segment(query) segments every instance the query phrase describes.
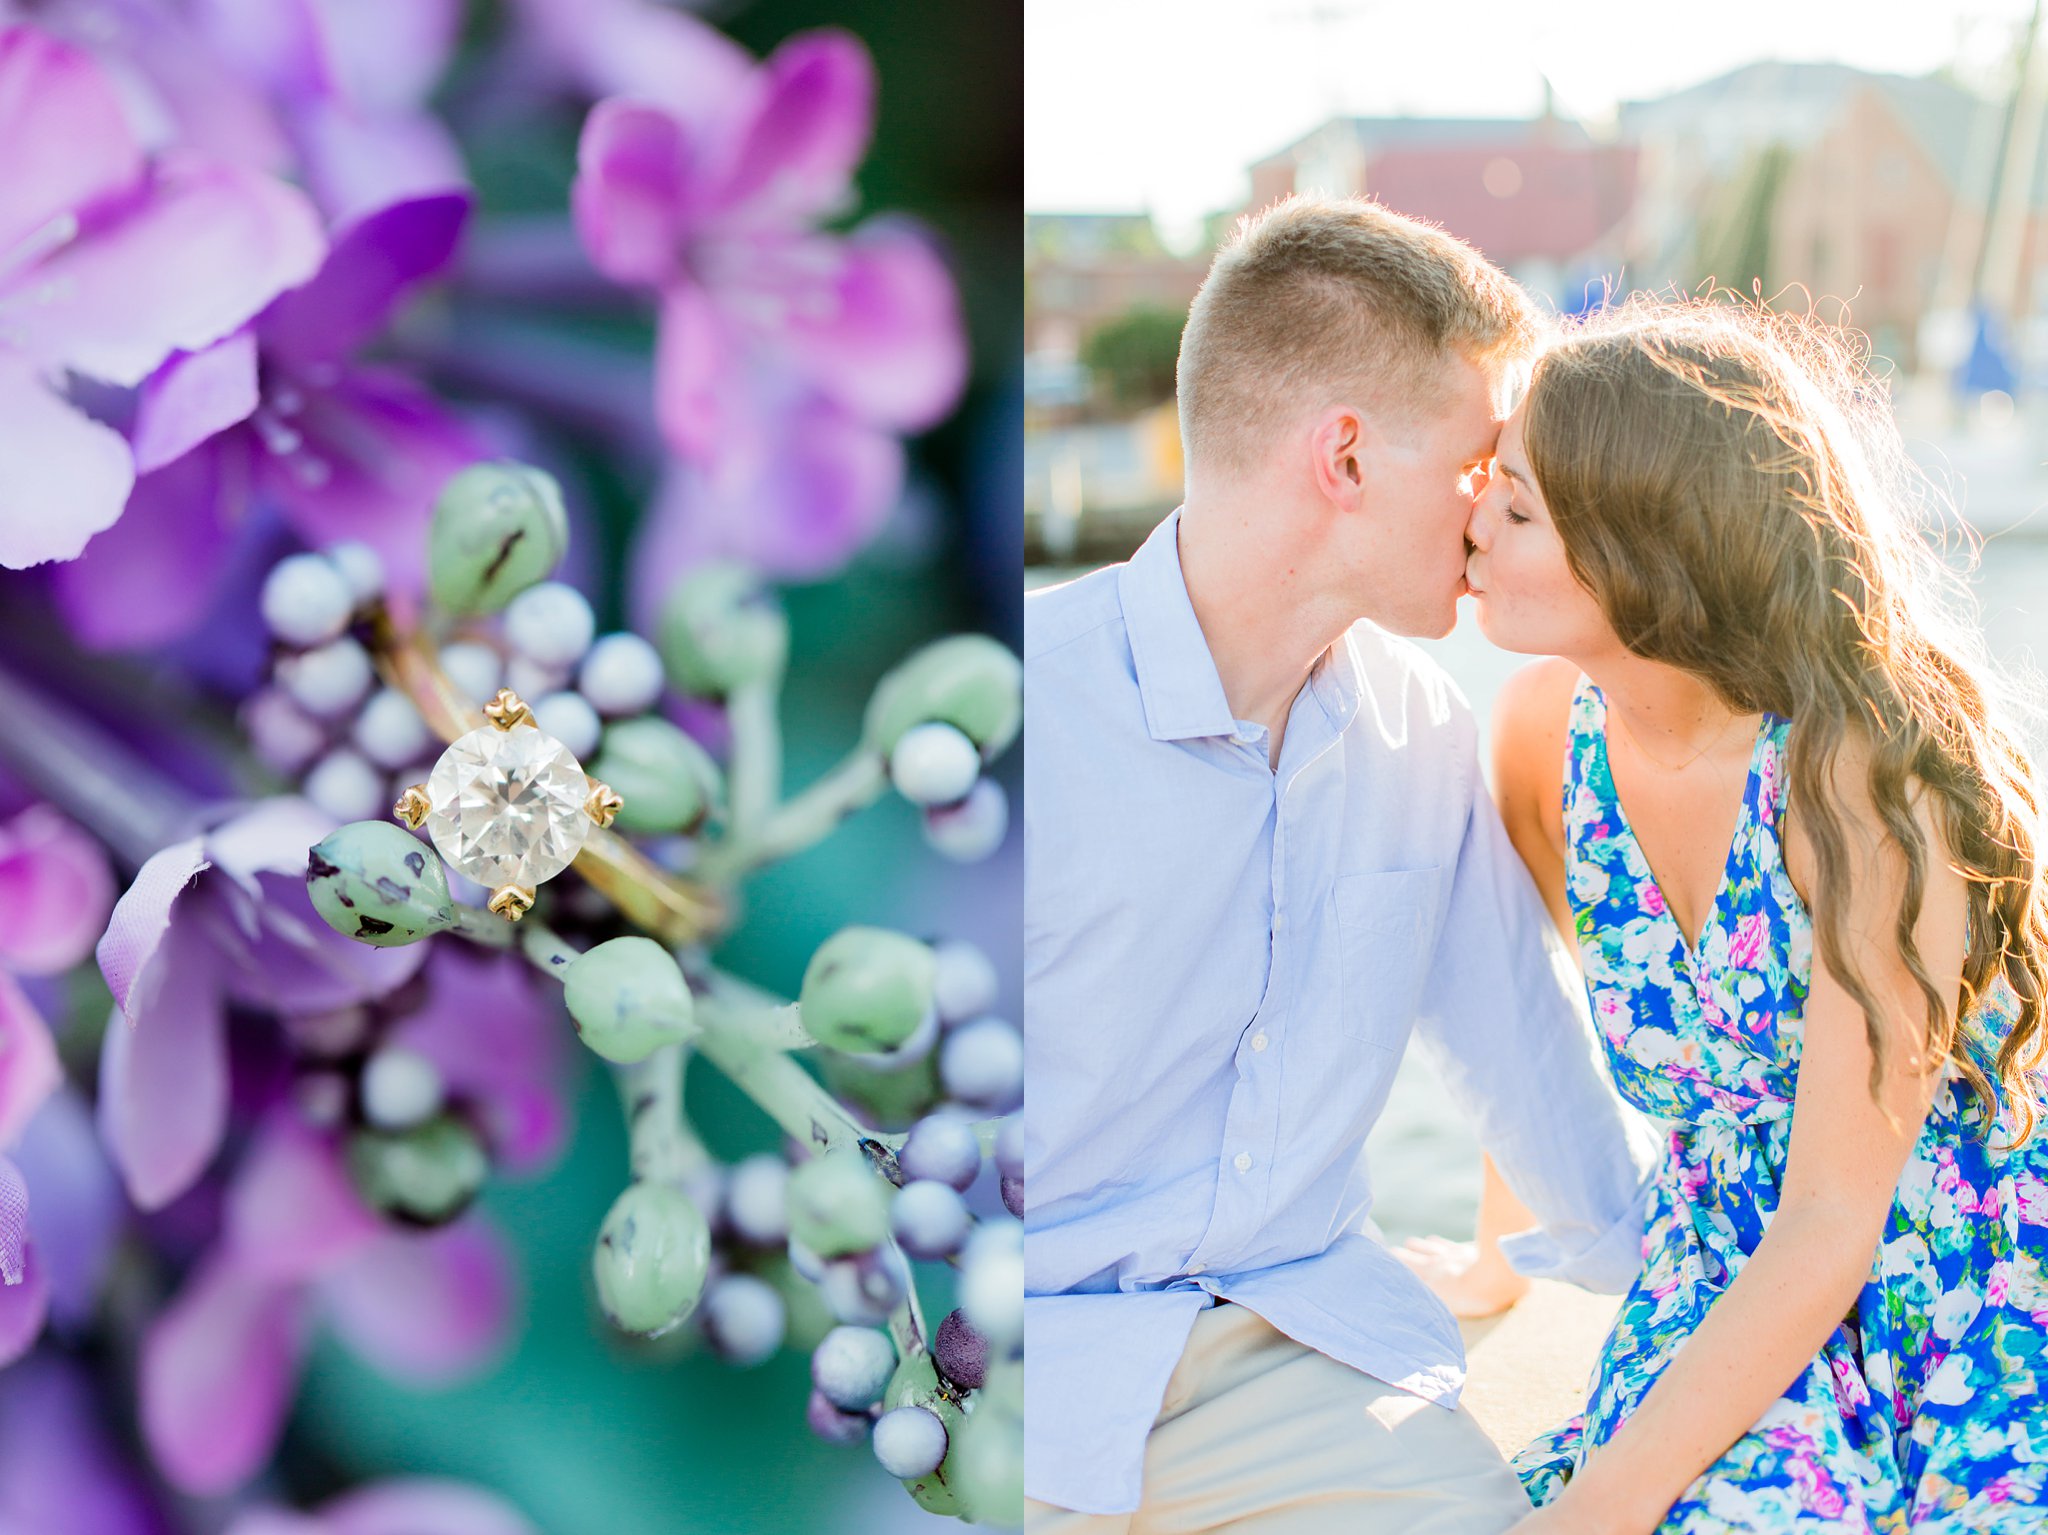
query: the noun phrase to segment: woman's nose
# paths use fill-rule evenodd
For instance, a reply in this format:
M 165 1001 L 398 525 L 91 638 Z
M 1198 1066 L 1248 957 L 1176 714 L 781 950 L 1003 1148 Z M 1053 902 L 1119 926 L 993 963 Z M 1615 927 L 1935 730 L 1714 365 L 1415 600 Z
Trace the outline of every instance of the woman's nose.
M 1489 497 L 1483 494 L 1474 499 L 1465 529 L 1465 537 L 1468 544 L 1481 551 L 1485 551 L 1490 534 L 1489 518 L 1486 510 Z

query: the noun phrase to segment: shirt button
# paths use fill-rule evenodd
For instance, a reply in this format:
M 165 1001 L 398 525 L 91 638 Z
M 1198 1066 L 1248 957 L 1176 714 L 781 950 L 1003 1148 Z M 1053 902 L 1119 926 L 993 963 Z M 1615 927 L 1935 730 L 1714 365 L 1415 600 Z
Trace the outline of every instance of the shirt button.
M 1268 1037 L 1263 1031 L 1254 1035 L 1251 1041 L 1252 1049 L 1256 1052 L 1263 1052 L 1268 1046 Z
M 1195 1263 L 1188 1266 L 1186 1270 L 1186 1274 L 1191 1277 L 1200 1275 L 1206 1272 L 1207 1264 Z
M 1248 1172 L 1253 1164 L 1253 1159 L 1249 1153 L 1241 1152 L 1234 1158 L 1234 1165 L 1240 1173 Z

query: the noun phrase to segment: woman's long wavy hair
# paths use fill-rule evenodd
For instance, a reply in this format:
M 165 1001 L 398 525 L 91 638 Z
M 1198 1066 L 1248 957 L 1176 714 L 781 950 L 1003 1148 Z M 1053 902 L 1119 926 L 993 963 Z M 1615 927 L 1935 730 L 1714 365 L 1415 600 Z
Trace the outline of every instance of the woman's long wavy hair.
M 2048 957 L 2037 778 L 1981 641 L 1967 589 L 1922 532 L 1933 488 L 1906 458 L 1886 390 L 1854 333 L 1738 300 L 1634 300 L 1569 332 L 1535 364 L 1524 427 L 1528 459 L 1574 570 L 1631 652 L 1701 677 L 1733 709 L 1789 717 L 1789 794 L 1816 851 L 1818 889 L 1837 890 L 1850 874 L 1845 822 L 1829 789 L 1837 753 L 1853 730 L 1869 744 L 1869 794 L 1907 869 L 1894 937 L 1924 997 L 1927 1059 L 1949 1058 L 1984 1099 L 1987 1135 L 2002 1098 L 2023 1141 L 2037 1124 Z M 1928 975 L 1914 938 L 1931 855 L 1951 861 L 1969 881 L 1969 938 L 1961 998 L 1943 997 Z M 1816 934 L 1830 968 L 1865 1012 L 1875 1097 L 1888 1062 L 1888 1035 L 1869 984 L 1848 955 L 1843 902 L 1819 902 Z M 1964 1020 L 2001 977 L 2017 1002 L 2017 1019 L 2002 1040 L 1981 1038 Z M 1912 803 L 1928 794 L 1947 847 L 1930 849 Z

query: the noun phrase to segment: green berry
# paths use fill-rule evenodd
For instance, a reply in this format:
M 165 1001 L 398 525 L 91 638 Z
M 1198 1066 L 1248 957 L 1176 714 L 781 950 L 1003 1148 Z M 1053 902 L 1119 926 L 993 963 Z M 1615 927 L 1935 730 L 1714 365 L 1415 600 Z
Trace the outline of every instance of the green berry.
M 787 1192 L 790 1236 L 820 1256 L 829 1258 L 870 1250 L 886 1238 L 889 1230 L 889 1187 L 861 1153 L 849 1150 L 824 1153 L 792 1169 Z
M 435 503 L 429 535 L 429 575 L 434 602 L 447 613 L 463 617 L 498 612 L 517 594 L 545 578 L 563 558 L 568 544 L 568 524 L 560 489 L 551 476 L 531 466 L 505 461 L 469 465 L 448 480 Z
M 938 1471 L 956 1498 L 963 1516 L 977 1523 L 1005 1529 L 1021 1528 L 1024 1514 L 1022 1417 L 991 1400 L 982 1400 L 956 1424 L 948 1424 L 950 1451 Z
M 906 1406 L 923 1407 L 938 1416 L 950 1440 L 966 1419 L 959 1405 L 940 1390 L 937 1372 L 928 1353 L 918 1352 L 901 1358 L 880 1403 L 884 1413 Z M 902 1484 L 916 1502 L 929 1513 L 960 1517 L 963 1507 L 947 1475 L 947 1462 L 926 1476 L 905 1480 Z
M 349 1137 L 346 1159 L 351 1178 L 365 1202 L 386 1214 L 414 1225 L 436 1226 L 451 1221 L 467 1207 L 484 1182 L 490 1166 L 478 1135 L 465 1121 L 445 1113 L 403 1130 L 358 1129 Z
M 904 935 L 878 928 L 855 926 L 841 930 L 818 948 L 806 970 L 800 996 L 800 1012 L 807 1033 L 828 1047 L 850 1052 L 873 1053 L 895 1049 L 917 1029 L 934 1005 L 936 963 L 930 946 Z
M 599 1300 L 612 1324 L 624 1331 L 651 1337 L 667 1332 L 687 1317 L 703 1291 L 710 1258 L 709 1228 L 697 1207 L 681 1190 L 665 1183 L 635 1182 L 619 1195 L 607 1213 L 592 1257 Z
M 582 1041 L 599 1056 L 622 1065 L 642 1061 L 662 1047 L 688 1040 L 696 1031 L 691 993 L 674 958 L 656 942 L 643 937 L 622 937 L 597 945 L 573 961 L 563 974 L 566 1002 Z
M 1022 667 L 1016 656 L 999 642 L 982 635 L 956 635 L 929 644 L 900 663 L 877 686 L 866 713 L 865 736 L 869 746 L 885 754 L 892 752 L 900 738 L 915 726 L 933 722 L 949 723 L 972 740 L 986 762 L 993 760 L 1015 739 L 1022 721 Z
M 343 825 L 308 851 L 308 893 L 318 914 L 336 931 L 366 944 L 382 947 L 406 945 L 453 925 L 455 917 L 443 864 L 435 852 L 393 822 L 360 821 Z
M 588 771 L 624 798 L 615 824 L 623 831 L 638 833 L 692 832 L 707 819 L 720 798 L 722 783 L 717 766 L 701 746 L 664 718 L 649 716 L 615 723 L 604 733 L 600 756 Z
M 745 686 L 773 684 L 780 679 L 788 656 L 788 618 L 752 570 L 737 564 L 713 563 L 690 572 L 675 587 L 664 610 L 660 627 L 660 648 L 671 679 L 681 690 L 701 696 L 722 697 Z

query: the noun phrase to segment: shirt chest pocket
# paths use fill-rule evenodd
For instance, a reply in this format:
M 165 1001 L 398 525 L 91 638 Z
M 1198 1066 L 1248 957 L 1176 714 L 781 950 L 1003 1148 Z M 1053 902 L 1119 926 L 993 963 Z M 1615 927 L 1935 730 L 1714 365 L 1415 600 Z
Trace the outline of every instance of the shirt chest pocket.
M 1333 894 L 1342 982 L 1338 1013 L 1345 1034 L 1390 1051 L 1399 1050 L 1420 1001 L 1427 968 L 1432 956 L 1440 872 L 1439 867 L 1340 876 L 1334 883 Z

